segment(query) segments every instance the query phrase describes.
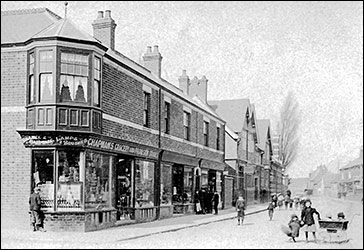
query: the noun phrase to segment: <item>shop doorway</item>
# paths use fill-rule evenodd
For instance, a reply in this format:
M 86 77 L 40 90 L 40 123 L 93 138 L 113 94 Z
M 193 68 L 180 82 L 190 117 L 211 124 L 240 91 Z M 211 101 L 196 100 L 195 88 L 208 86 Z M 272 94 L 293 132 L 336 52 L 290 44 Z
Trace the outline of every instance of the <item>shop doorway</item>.
M 116 200 L 117 214 L 117 220 L 130 220 L 134 219 L 133 208 L 133 162 L 131 159 L 123 158 L 119 158 L 116 165 L 116 186 L 115 184 L 116 191 L 115 196 Z

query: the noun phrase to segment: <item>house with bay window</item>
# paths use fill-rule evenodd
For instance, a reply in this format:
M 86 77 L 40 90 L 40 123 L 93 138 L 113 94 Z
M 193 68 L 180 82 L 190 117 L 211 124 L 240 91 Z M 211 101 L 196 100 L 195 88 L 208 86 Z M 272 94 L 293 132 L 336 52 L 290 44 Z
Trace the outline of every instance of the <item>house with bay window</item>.
M 93 22 L 93 36 L 82 31 L 68 18 L 62 18 L 47 8 L 2 11 L 1 34 L 1 133 L 1 203 L 2 225 L 29 226 L 28 199 L 35 185 L 41 187 L 42 207 L 45 213 L 45 227 L 50 230 L 92 231 L 127 223 L 141 222 L 170 217 L 175 213 L 194 213 L 194 196 L 196 191 L 202 188 L 220 193 L 222 208 L 224 203 L 222 179 L 225 166 L 224 160 L 225 142 L 225 121 L 213 111 L 199 103 L 185 91 L 187 86 L 190 92 L 207 98 L 207 78 L 195 78 L 190 82 L 185 70 L 179 79 L 179 88 L 161 78 L 161 68 L 162 56 L 157 46 L 147 47 L 141 66 L 115 49 L 115 36 L 116 24 L 111 15 L 111 11 L 99 11 L 97 17 Z

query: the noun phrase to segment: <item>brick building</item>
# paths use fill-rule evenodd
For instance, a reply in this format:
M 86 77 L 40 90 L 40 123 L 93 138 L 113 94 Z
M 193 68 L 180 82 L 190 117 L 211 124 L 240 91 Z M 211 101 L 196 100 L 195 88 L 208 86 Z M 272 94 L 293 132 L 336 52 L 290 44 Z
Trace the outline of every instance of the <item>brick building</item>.
M 45 223 L 48 230 L 70 230 L 85 231 L 96 230 L 134 221 L 139 222 L 171 217 L 175 213 L 194 213 L 194 192 L 204 187 L 207 191 L 217 190 L 220 194 L 222 207 L 224 202 L 223 187 L 225 123 L 214 111 L 196 101 L 193 96 L 198 95 L 204 102 L 207 97 L 207 77 L 188 79 L 185 70 L 179 80 L 181 90 L 160 77 L 162 57 L 157 46 L 147 47 L 142 66 L 115 50 L 115 24 L 110 11 L 99 11 L 96 20 L 92 23 L 94 32 L 92 36 L 80 30 L 67 18 L 62 18 L 45 8 L 28 10 L 2 11 L 1 36 L 1 96 L 2 100 L 1 137 L 1 208 L 2 225 L 27 226 L 29 221 L 28 212 L 28 197 L 35 186 L 41 186 L 42 206 L 46 216 Z
M 237 99 L 233 100 L 229 100 L 207 101 L 216 112 L 219 115 L 226 121 L 225 141 L 226 151 L 226 162 L 236 173 L 229 173 L 234 176 L 234 192 L 233 199 L 236 199 L 239 193 L 243 194 L 249 204 L 263 202 L 267 201 L 269 197 L 270 186 L 275 187 L 278 177 L 269 177 L 270 173 L 273 176 L 280 174 L 274 169 L 271 171 L 272 148 L 270 134 L 270 121 L 265 119 L 261 120 L 256 119 L 256 113 L 254 104 L 251 104 L 249 99 Z
M 339 169 L 340 176 L 338 182 L 338 193 L 339 197 L 343 197 L 348 199 L 359 200 L 363 198 L 363 150 L 361 147 L 359 157 L 351 161 L 344 166 Z

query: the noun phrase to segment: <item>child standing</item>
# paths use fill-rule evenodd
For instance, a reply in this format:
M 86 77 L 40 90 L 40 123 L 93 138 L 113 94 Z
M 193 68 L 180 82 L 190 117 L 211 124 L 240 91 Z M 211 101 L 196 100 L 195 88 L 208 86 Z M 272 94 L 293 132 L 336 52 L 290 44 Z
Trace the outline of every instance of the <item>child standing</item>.
M 267 209 L 268 210 L 268 214 L 271 221 L 272 220 L 275 206 L 274 202 L 272 202 L 274 201 L 270 202 Z
M 239 196 L 236 202 L 236 208 L 238 220 L 238 225 L 242 225 L 243 223 L 245 212 L 245 201 L 243 197 L 241 196 L 243 195 L 239 195 Z
M 304 229 L 306 238 L 306 242 L 308 242 L 308 234 L 310 231 L 313 235 L 313 236 L 316 243 L 316 236 L 315 234 L 316 230 L 315 221 L 313 215 L 316 214 L 317 214 L 319 221 L 320 219 L 320 215 L 316 209 L 311 207 L 312 204 L 310 200 L 306 200 L 305 203 L 305 207 L 302 209 L 301 214 L 301 219 L 304 223 Z

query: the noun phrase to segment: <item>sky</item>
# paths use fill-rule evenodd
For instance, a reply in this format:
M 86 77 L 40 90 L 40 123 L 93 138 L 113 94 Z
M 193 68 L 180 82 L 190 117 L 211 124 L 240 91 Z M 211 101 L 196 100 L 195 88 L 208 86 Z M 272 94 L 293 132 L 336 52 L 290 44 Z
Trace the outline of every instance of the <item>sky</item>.
M 299 132 L 300 141 L 297 158 L 287 171 L 290 177 L 305 177 L 320 164 L 328 164 L 330 170 L 335 171 L 349 161 L 358 157 L 363 144 L 363 2 L 233 2 L 221 1 L 207 2 L 189 1 L 168 2 L 106 1 L 68 1 L 67 18 L 71 19 L 80 29 L 92 35 L 92 22 L 97 18 L 97 11 L 111 10 L 111 17 L 117 22 L 115 49 L 138 63 L 147 46 L 158 45 L 163 58 L 162 63 L 162 78 L 178 86 L 178 78 L 185 68 L 190 78 L 206 76 L 208 80 L 208 100 L 247 98 L 254 103 L 258 119 L 270 119 L 274 130 L 278 120 L 281 107 L 288 92 L 292 91 L 299 105 L 301 121 Z M 1 1 L 1 10 L 45 7 L 64 18 L 64 1 Z

